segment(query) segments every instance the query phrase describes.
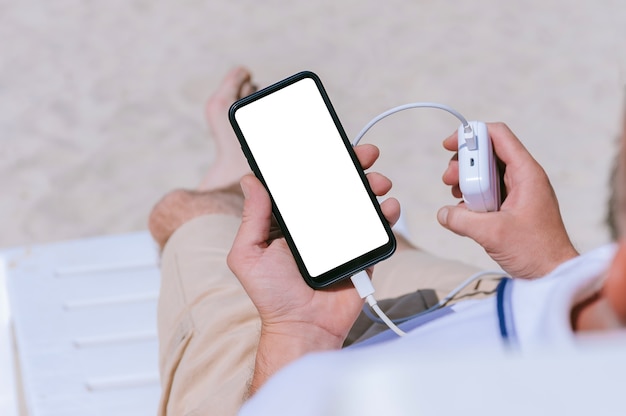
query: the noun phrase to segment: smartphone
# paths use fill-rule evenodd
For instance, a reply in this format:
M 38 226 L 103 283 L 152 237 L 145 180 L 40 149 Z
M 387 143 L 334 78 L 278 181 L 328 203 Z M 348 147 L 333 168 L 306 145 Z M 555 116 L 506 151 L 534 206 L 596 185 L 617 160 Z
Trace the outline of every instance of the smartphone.
M 305 70 L 257 92 L 234 103 L 229 110 L 229 118 L 252 170 L 268 190 L 273 206 L 273 213 L 292 252 L 303 278 L 311 288 L 319 289 L 348 277 L 392 255 L 397 243 L 369 184 L 318 75 Z

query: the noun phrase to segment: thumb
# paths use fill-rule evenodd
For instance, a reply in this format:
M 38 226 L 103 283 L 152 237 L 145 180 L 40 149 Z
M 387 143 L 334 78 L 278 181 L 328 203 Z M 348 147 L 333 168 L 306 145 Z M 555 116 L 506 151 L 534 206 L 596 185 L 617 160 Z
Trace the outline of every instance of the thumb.
M 602 292 L 607 299 L 622 325 L 626 325 L 626 275 L 624 271 L 626 270 L 626 241 L 621 240 L 619 245 L 618 250 L 608 271 Z
M 271 222 L 271 202 L 268 194 L 264 187 L 258 179 L 252 175 L 247 175 L 242 178 L 240 184 L 245 197 L 242 217 L 242 221 L 239 230 L 235 239 L 234 246 L 254 246 L 265 245 L 269 237 Z
M 487 229 L 483 223 L 487 220 L 485 216 L 490 217 L 482 213 L 473 212 L 466 208 L 464 204 L 461 204 L 456 206 L 445 206 L 440 209 L 437 214 L 437 218 L 440 224 L 451 231 L 461 236 L 469 237 L 480 243 L 481 239 L 480 230 Z

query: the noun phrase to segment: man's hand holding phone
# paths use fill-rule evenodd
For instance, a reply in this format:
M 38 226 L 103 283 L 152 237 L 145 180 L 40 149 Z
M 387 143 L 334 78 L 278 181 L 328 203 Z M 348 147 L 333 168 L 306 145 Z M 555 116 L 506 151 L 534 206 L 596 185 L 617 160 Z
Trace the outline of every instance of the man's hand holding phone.
M 284 238 L 276 238 L 272 231 L 272 205 L 267 191 L 258 179 L 250 175 L 243 178 L 241 183 L 245 196 L 245 201 L 242 222 L 228 257 L 228 263 L 255 305 L 261 317 L 261 334 L 254 377 L 251 386 L 252 394 L 271 375 L 285 365 L 308 352 L 340 348 L 347 334 L 360 312 L 363 302 L 348 279 L 321 290 L 314 290 L 303 280 L 292 254 Z M 380 153 L 375 146 L 367 144 L 354 148 L 355 152 L 363 169 L 371 168 Z M 391 181 L 381 174 L 372 172 L 367 175 L 370 187 L 377 196 L 384 196 L 391 188 Z M 381 204 L 382 213 L 392 226 L 400 216 L 400 205 L 396 199 L 390 198 Z M 319 163 L 323 169 L 323 161 Z
M 252 170 L 266 188 L 272 202 L 274 216 L 296 261 L 302 277 L 310 287 L 319 289 L 341 281 L 370 266 L 392 255 L 396 246 L 396 241 L 364 174 L 359 161 L 318 76 L 308 71 L 303 71 L 267 87 L 234 103 L 229 110 L 229 118 Z

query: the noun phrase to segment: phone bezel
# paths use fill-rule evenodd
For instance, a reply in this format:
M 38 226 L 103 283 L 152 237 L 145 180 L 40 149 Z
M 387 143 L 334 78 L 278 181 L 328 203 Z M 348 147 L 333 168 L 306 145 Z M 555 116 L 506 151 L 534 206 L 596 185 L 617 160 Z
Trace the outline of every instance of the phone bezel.
M 308 285 L 315 289 L 323 288 L 346 278 L 391 256 L 396 248 L 396 240 L 389 224 L 385 218 L 376 197 L 370 187 L 368 181 L 349 140 L 326 92 L 319 77 L 311 71 L 302 71 L 256 92 L 235 102 L 229 109 L 229 119 L 239 141 L 243 152 L 253 172 L 262 183 L 268 192 L 272 203 L 272 211 L 292 253 L 302 276 Z M 235 117 L 236 112 L 243 107 L 306 78 L 313 80 L 330 114 L 348 153 L 357 171 L 383 226 L 388 236 L 388 242 L 377 248 L 315 277 L 311 276 L 306 266 L 275 202 L 270 188 L 267 184 L 260 170 Z

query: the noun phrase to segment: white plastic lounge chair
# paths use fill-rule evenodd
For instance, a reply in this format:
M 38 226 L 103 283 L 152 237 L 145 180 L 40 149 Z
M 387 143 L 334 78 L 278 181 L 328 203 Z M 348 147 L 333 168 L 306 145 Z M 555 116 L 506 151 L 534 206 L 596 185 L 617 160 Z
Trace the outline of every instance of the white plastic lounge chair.
M 75 416 L 98 415 L 155 415 L 160 391 L 158 379 L 156 321 L 156 303 L 159 285 L 158 256 L 156 248 L 147 232 L 137 233 L 11 249 L 0 252 L 0 385 L 0 415 L 7 416 L 26 414 L 30 416 L 51 415 Z

